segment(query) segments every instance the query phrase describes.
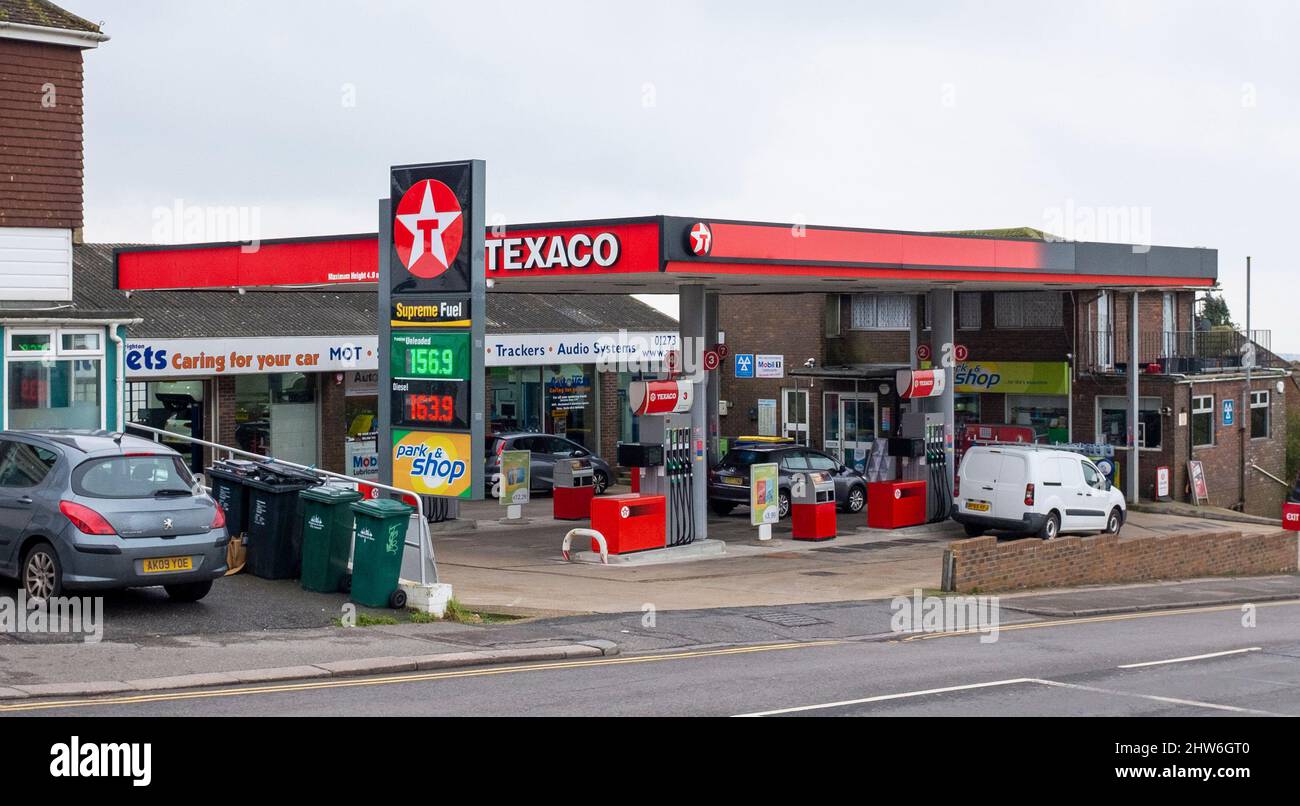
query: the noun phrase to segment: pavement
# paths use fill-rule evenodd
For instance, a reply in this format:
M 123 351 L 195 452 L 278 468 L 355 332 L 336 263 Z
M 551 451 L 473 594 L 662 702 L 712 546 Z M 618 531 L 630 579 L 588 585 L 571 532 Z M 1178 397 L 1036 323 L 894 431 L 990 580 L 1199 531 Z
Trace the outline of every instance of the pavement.
M 1300 715 L 1300 600 L 1259 604 L 1248 620 L 1239 606 L 1137 613 L 1081 619 L 1003 618 L 996 638 L 954 631 L 855 637 L 838 633 L 873 627 L 889 609 L 878 603 L 791 607 L 779 624 L 768 618 L 778 613 L 660 614 L 655 625 L 641 625 L 636 614 L 617 617 L 643 634 L 714 629 L 754 635 L 742 622 L 773 636 L 759 643 L 709 644 L 618 655 L 516 663 L 485 668 L 392 671 L 358 677 L 219 686 L 168 692 L 132 691 L 0 701 L 0 713 L 20 715 L 135 716 L 374 715 L 378 716 L 621 715 L 794 716 L 807 715 L 1014 715 L 1199 716 Z

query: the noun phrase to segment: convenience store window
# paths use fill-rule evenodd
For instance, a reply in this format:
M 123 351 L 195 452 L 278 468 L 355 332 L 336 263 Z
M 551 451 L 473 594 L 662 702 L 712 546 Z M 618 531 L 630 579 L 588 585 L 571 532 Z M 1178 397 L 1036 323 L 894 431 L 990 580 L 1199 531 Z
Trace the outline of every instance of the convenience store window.
M 1097 441 L 1119 447 L 1127 447 L 1129 407 L 1128 399 L 1123 397 L 1100 397 L 1098 401 L 1098 417 L 1099 429 Z M 1162 448 L 1162 433 L 1161 398 L 1139 398 L 1139 404 L 1137 441 L 1140 449 L 1156 450 Z
M 307 465 L 318 463 L 317 375 L 302 373 L 261 374 L 237 375 L 235 382 L 235 445 L 244 450 Z
M 572 440 L 593 452 L 597 451 L 595 383 L 594 366 L 567 364 L 546 368 L 544 385 L 546 421 L 546 432 Z
M 97 330 L 57 329 L 7 330 L 5 343 L 6 427 L 16 429 L 76 428 L 96 429 L 105 427 L 103 333 Z
M 1065 396 L 1035 395 L 1007 395 L 1008 424 L 1033 427 L 1036 442 L 1057 443 L 1069 442 L 1068 420 L 1069 416 L 1068 401 Z

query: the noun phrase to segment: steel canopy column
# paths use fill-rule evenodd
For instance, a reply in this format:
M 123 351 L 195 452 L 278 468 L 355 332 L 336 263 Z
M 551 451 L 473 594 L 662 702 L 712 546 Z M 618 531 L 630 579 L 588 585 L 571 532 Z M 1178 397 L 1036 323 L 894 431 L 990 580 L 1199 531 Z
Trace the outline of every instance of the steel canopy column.
M 679 344 L 683 361 L 684 378 L 693 381 L 694 402 L 691 409 L 691 433 L 692 495 L 694 503 L 692 514 L 695 540 L 707 538 L 707 481 L 708 469 L 704 447 L 708 433 L 708 376 L 703 367 L 703 352 L 707 347 L 706 298 L 705 287 L 701 285 L 686 285 L 679 288 Z
M 930 298 L 933 361 L 937 369 L 943 372 L 945 377 L 945 387 L 939 402 L 939 410 L 943 415 L 948 482 L 951 490 L 955 474 L 955 362 L 954 354 L 955 342 L 955 291 L 949 288 L 932 291 Z
M 719 449 L 720 427 L 719 413 L 721 380 L 725 359 L 714 372 L 707 373 L 707 394 L 703 401 L 707 405 L 706 458 L 708 467 L 714 466 L 721 458 Z M 719 296 L 717 292 L 706 292 L 705 297 L 705 331 L 709 340 L 702 346 L 706 349 L 721 341 L 719 334 Z
M 1129 426 L 1128 438 L 1129 450 L 1127 496 L 1129 504 L 1137 502 L 1139 494 L 1139 449 L 1138 445 L 1139 425 L 1138 421 L 1139 411 L 1139 293 L 1135 291 L 1131 295 L 1129 318 L 1130 338 L 1129 360 L 1128 419 Z

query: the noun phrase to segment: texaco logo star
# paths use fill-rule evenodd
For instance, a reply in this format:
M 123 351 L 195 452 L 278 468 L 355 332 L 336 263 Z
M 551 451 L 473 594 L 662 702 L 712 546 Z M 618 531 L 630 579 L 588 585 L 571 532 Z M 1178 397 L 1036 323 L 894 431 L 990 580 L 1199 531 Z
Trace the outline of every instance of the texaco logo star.
M 418 277 L 433 278 L 445 272 L 459 253 L 464 225 L 461 208 L 453 191 L 445 184 L 436 180 L 423 180 L 409 188 L 398 203 L 395 213 L 394 243 L 399 258 L 410 273 Z
M 696 224 L 689 230 L 688 241 L 688 245 L 693 254 L 700 256 L 706 256 L 710 254 L 712 246 L 712 235 L 710 227 L 706 224 L 702 222 Z

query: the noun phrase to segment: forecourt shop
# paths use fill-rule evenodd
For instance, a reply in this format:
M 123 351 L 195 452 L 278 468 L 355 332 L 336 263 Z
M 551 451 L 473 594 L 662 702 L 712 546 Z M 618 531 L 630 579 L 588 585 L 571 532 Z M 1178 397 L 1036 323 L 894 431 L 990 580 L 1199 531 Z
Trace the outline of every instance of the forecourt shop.
M 1211 249 L 1031 240 L 1024 238 L 908 232 L 662 216 L 577 221 L 496 227 L 486 238 L 486 273 L 492 299 L 523 292 L 577 300 L 583 295 L 679 293 L 680 316 L 677 330 L 690 371 L 692 354 L 719 343 L 718 297 L 731 294 L 872 293 L 926 298 L 930 331 L 913 328 L 912 340 L 928 341 L 935 357 L 955 342 L 955 294 L 959 291 L 1088 290 L 1130 295 L 1153 289 L 1195 290 L 1213 286 L 1217 277 L 1217 253 Z M 236 245 L 119 251 L 116 268 L 119 288 L 231 288 L 320 284 L 323 273 L 342 278 L 365 272 L 379 259 L 375 235 L 263 243 L 258 251 L 247 254 Z M 718 448 L 719 372 L 694 374 L 698 398 L 708 403 L 692 410 L 693 457 L 701 467 Z M 937 367 L 947 378 L 938 397 L 908 403 L 942 415 L 950 453 L 957 420 L 955 367 Z M 1130 422 L 1138 421 L 1137 367 L 1131 368 L 1126 401 L 1133 409 Z M 491 411 L 493 418 L 522 410 L 523 389 Z M 537 347 L 521 344 L 499 348 L 515 360 L 530 360 Z M 769 353 L 779 354 L 788 333 L 768 333 Z M 697 500 L 705 500 L 705 472 L 693 474 Z M 1137 451 L 1129 451 L 1130 479 L 1136 479 Z M 1136 335 L 1139 316 L 1132 316 L 1127 323 Z M 786 363 L 802 362 L 805 356 L 786 356 Z M 920 368 L 914 349 L 910 366 Z

